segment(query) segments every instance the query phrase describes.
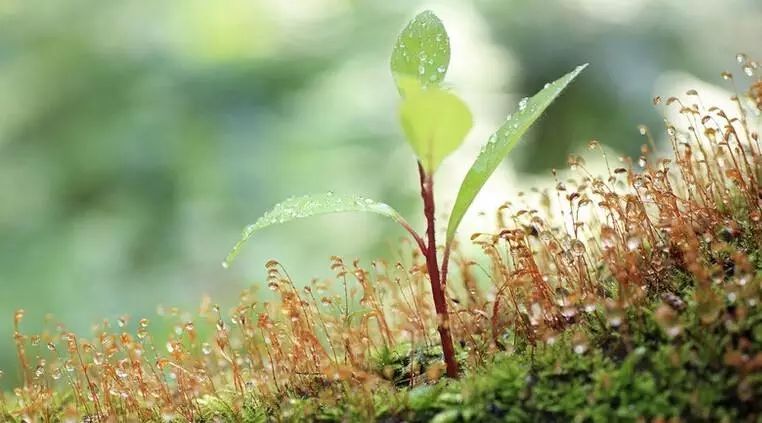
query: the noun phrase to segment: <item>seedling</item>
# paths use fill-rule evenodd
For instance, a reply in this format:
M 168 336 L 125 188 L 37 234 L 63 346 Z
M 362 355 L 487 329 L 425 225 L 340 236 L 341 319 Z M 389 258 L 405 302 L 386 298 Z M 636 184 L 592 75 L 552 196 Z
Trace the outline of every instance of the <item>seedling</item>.
M 581 66 L 546 86 L 532 97 L 522 99 L 516 112 L 508 117 L 483 147 L 462 183 L 448 222 L 441 267 L 439 266 L 435 230 L 434 174 L 444 158 L 458 148 L 472 127 L 472 116 L 466 104 L 454 93 L 442 85 L 450 60 L 449 38 L 440 19 L 430 11 L 424 11 L 415 17 L 400 34 L 391 54 L 391 71 L 401 97 L 399 115 L 403 131 L 417 158 L 421 194 L 427 226 L 424 239 L 402 216 L 389 205 L 359 196 L 340 195 L 331 192 L 291 198 L 277 205 L 254 223 L 244 229 L 242 236 L 224 261 L 223 266 L 227 268 L 243 246 L 257 231 L 271 225 L 322 214 L 348 212 L 370 212 L 388 217 L 399 223 L 415 240 L 426 261 L 443 353 L 448 377 L 457 377 L 459 372 L 449 327 L 446 294 L 447 267 L 453 242 L 458 226 L 475 198 L 487 180 L 523 135 L 551 103 L 586 66 Z

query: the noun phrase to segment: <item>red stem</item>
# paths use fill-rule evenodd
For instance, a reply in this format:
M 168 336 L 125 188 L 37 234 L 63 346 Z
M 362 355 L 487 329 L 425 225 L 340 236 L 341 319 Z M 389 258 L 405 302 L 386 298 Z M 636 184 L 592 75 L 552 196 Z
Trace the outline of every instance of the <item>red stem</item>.
M 421 194 L 424 205 L 424 212 L 427 223 L 427 239 L 428 243 L 425 252 L 427 268 L 429 273 L 433 299 L 437 318 L 437 327 L 440 337 L 446 368 L 447 375 L 452 378 L 457 378 L 459 373 L 458 364 L 455 358 L 454 349 L 449 327 L 449 319 L 445 294 L 441 281 L 437 257 L 435 230 L 435 211 L 433 187 L 433 179 L 431 175 L 427 175 L 420 162 L 418 163 L 421 186 Z
M 412 236 L 419 248 L 421 252 L 425 257 L 426 251 L 427 249 L 423 240 L 418 234 L 408 223 L 408 222 L 401 218 L 399 218 L 398 221 L 408 233 Z

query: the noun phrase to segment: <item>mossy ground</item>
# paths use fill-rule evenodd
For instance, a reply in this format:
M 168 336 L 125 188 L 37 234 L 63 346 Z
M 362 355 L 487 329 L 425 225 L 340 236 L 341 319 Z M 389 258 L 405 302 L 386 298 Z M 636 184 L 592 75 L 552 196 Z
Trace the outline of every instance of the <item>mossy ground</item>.
M 744 98 L 735 96 L 739 117 L 713 106 L 706 108 L 692 89 L 685 100 L 667 98 L 664 107 L 677 107 L 692 125 L 681 129 L 668 122 L 666 132 L 674 155 L 660 160 L 644 145 L 637 170 L 631 160 L 622 158 L 623 167 L 613 168 L 596 140 L 588 146 L 604 155 L 609 175 L 592 176 L 579 156 L 569 160 L 576 177 L 556 180 L 554 209 L 547 189 L 531 200 L 522 197 L 497 209 L 495 232 L 474 234 L 470 241 L 481 250 L 481 263 L 459 251 L 451 257 L 454 277 L 443 287 L 448 301 L 448 319 L 441 320 L 431 308 L 428 270 L 418 250 L 401 241 L 398 262 L 345 263 L 340 257 L 331 257 L 332 279 L 297 285 L 278 261 L 267 262 L 267 284 L 276 300 L 265 302 L 250 290 L 243 292 L 237 305 L 227 312 L 205 300 L 196 315 L 173 309 L 162 318 L 171 329 L 164 339 L 152 337 L 149 319 L 105 321 L 95 326 L 91 337 L 84 338 L 58 325 L 37 335 L 24 333 L 22 309 L 14 315 L 14 339 L 21 381 L 11 394 L 0 396 L 0 416 L 8 422 L 114 421 L 189 422 L 241 421 L 596 421 L 762 421 L 762 150 L 758 137 L 761 103 L 758 79 Z M 453 335 L 463 373 L 459 379 L 446 378 L 435 329 L 444 321 Z
M 550 344 L 511 352 L 496 352 L 489 362 L 471 371 L 461 380 L 441 379 L 409 388 L 381 387 L 375 392 L 358 392 L 347 386 L 332 386 L 316 397 L 290 397 L 271 409 L 262 409 L 253 405 L 236 416 L 220 402 L 207 404 L 206 422 L 217 418 L 246 421 L 363 421 L 374 420 L 386 422 L 533 421 L 582 421 L 601 422 L 624 421 L 760 421 L 762 414 L 762 373 L 753 371 L 762 367 L 762 311 L 757 307 L 745 308 L 727 300 L 723 312 L 729 318 L 707 325 L 696 315 L 696 303 L 688 301 L 681 313 L 686 324 L 676 336 L 669 336 L 654 318 L 658 302 L 631 311 L 627 325 L 613 329 L 592 314 L 586 317 L 591 322 L 590 342 L 583 348 L 575 344 L 570 333 L 565 334 Z M 398 358 L 385 362 L 383 366 L 395 365 L 401 369 L 409 365 Z M 405 382 L 404 372 L 394 372 L 396 383 Z M 421 364 L 425 374 L 426 356 L 420 353 Z M 736 319 L 738 313 L 749 313 L 742 319 Z

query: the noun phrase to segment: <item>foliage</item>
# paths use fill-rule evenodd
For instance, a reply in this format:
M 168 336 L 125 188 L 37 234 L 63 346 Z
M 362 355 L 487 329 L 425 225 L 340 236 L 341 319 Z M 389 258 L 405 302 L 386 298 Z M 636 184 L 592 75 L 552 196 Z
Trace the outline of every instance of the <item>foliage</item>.
M 285 223 L 292 220 L 329 213 L 354 212 L 366 212 L 378 214 L 390 218 L 403 224 L 407 225 L 403 218 L 393 209 L 389 206 L 364 197 L 340 195 L 329 192 L 324 194 L 308 195 L 297 197 L 293 197 L 279 204 L 253 224 L 244 229 L 241 240 L 236 245 L 223 263 L 223 267 L 228 267 L 229 263 L 235 258 L 241 246 L 256 232 L 271 225 Z
M 445 288 L 451 244 L 457 226 L 476 195 L 500 162 L 522 135 L 581 70 L 583 66 L 547 86 L 530 101 L 521 101 L 516 118 L 509 118 L 500 130 L 498 137 L 490 140 L 464 181 L 451 221 L 441 270 L 438 263 L 435 227 L 435 209 L 433 183 L 433 175 L 442 160 L 459 146 L 472 126 L 472 116 L 467 106 L 454 94 L 438 87 L 445 76 L 450 59 L 449 38 L 440 20 L 430 11 L 424 11 L 414 18 L 401 33 L 394 47 L 391 58 L 391 70 L 403 98 L 400 109 L 401 123 L 408 141 L 417 155 L 424 212 L 428 227 L 425 240 L 390 207 L 383 204 L 383 214 L 393 218 L 411 234 L 426 260 L 434 307 L 439 320 L 438 327 L 448 376 L 456 377 L 459 373 L 449 328 Z M 330 196 L 304 196 L 279 204 L 264 217 L 244 230 L 242 239 L 237 243 L 223 264 L 226 268 L 243 245 L 257 230 L 272 224 L 319 214 L 352 211 L 380 212 L 378 207 L 358 207 L 359 202 Z
M 409 89 L 439 85 L 444 79 L 450 60 L 450 48 L 449 37 L 440 19 L 432 11 L 424 11 L 412 19 L 400 34 L 395 44 L 390 61 L 391 70 L 401 95 L 407 95 Z
M 554 100 L 579 73 L 588 66 L 585 64 L 555 81 L 546 85 L 543 89 L 531 98 L 522 99 L 516 113 L 509 116 L 500 128 L 491 136 L 462 182 L 456 201 L 450 216 L 447 231 L 447 244 L 451 243 L 454 238 L 457 228 L 469 207 L 487 180 L 497 168 L 504 158 L 508 155 L 524 134 Z
M 168 421 L 361 420 L 411 421 L 514 420 L 589 420 L 598 421 L 675 418 L 739 421 L 759 419 L 762 388 L 762 262 L 762 213 L 759 200 L 762 151 L 758 142 L 758 80 L 745 94 L 734 97 L 739 112 L 704 106 L 696 92 L 654 103 L 675 108 L 693 124 L 685 129 L 669 122 L 665 132 L 673 148 L 672 157 L 659 159 L 645 145 L 636 165 L 627 160 L 603 176 L 592 176 L 581 157 L 569 158 L 574 178 L 558 178 L 555 188 L 557 203 L 551 206 L 547 190 L 532 198 L 521 197 L 495 211 L 496 231 L 471 236 L 482 255 L 453 250 L 454 276 L 446 286 L 433 283 L 431 262 L 436 253 L 431 224 L 425 248 L 401 241 L 398 262 L 347 263 L 337 256 L 330 259 L 335 278 L 299 286 L 275 259 L 266 263 L 267 285 L 275 298 L 267 301 L 250 289 L 242 293 L 239 305 L 225 312 L 205 299 L 197 315 L 170 308 L 165 319 L 170 328 L 169 341 L 160 345 L 150 334 L 151 321 L 124 318 L 95 325 L 92 337 L 81 336 L 59 325 L 36 335 L 24 331 L 22 309 L 14 314 L 14 340 L 22 382 L 10 395 L 0 395 L 0 415 L 9 421 L 110 420 Z M 453 336 L 457 363 L 467 370 L 463 379 L 442 378 L 447 366 L 446 346 L 436 347 L 431 338 L 444 328 Z M 322 198 L 312 211 L 324 213 L 367 206 Z M 426 306 L 427 289 L 441 289 L 447 307 L 445 314 Z M 421 168 L 426 215 L 433 214 L 430 176 Z M 288 202 L 260 225 L 299 216 L 299 212 L 286 212 Z M 387 207 L 371 201 L 367 211 L 389 215 Z M 596 141 L 589 145 L 609 163 Z M 290 200 L 301 206 L 310 197 Z
M 432 11 L 424 11 L 412 19 L 399 35 L 391 56 L 391 70 L 403 98 L 400 108 L 401 123 L 407 138 L 427 175 L 432 175 L 442 160 L 459 146 L 472 126 L 472 118 L 468 107 L 454 94 L 439 87 L 449 67 L 450 55 L 449 38 L 442 23 Z M 488 142 L 464 181 L 448 229 L 448 244 L 454 236 L 457 226 L 476 195 L 488 178 L 521 137 L 550 104 L 587 65 L 583 65 L 558 80 L 548 84 L 531 99 L 522 101 L 515 117 L 509 117 Z M 343 201 L 344 196 L 305 196 L 279 204 L 263 218 L 244 230 L 242 237 L 224 263 L 226 267 L 237 254 L 243 244 L 258 230 L 275 223 L 332 212 L 361 211 L 379 212 L 375 208 L 347 207 L 346 204 L 357 203 L 352 200 Z M 408 229 L 397 213 L 386 210 L 384 214 L 400 222 Z M 343 204 L 333 204 L 339 201 Z
M 157 7 L 154 1 L 108 2 L 76 1 L 55 4 L 36 0 L 0 2 L 0 224 L 0 279 L 7 288 L 0 299 L 0 317 L 25 307 L 25 331 L 40 332 L 50 314 L 78 333 L 89 334 L 90 323 L 122 314 L 151 317 L 158 303 L 189 309 L 207 292 L 227 307 L 247 283 L 258 278 L 259 262 L 274 257 L 287 264 L 293 278 L 325 277 L 328 252 L 361 258 L 392 257 L 393 224 L 374 217 L 330 216 L 258 233 L 246 260 L 230 271 L 220 271 L 219 263 L 244 226 L 287 195 L 326 191 L 364 193 L 394 206 L 415 225 L 419 224 L 417 199 L 409 183 L 402 135 L 394 123 L 397 91 L 383 62 L 414 6 L 409 2 L 344 2 L 317 0 L 316 7 L 282 7 L 282 0 L 194 2 L 192 7 Z M 449 158 L 440 170 L 464 175 L 480 144 L 520 100 L 585 60 L 592 63 L 526 135 L 494 179 L 518 172 L 517 184 L 528 193 L 536 177 L 546 177 L 551 167 L 563 168 L 567 156 L 594 137 L 618 153 L 608 153 L 615 168 L 618 155 L 640 155 L 636 122 L 661 129 L 664 117 L 648 108 L 652 92 L 685 92 L 661 78 L 665 71 L 681 70 L 709 82 L 730 57 L 719 55 L 733 39 L 736 48 L 760 58 L 759 28 L 737 22 L 760 22 L 762 1 L 740 0 L 702 15 L 664 0 L 624 8 L 550 7 L 542 2 L 452 2 L 438 12 L 450 31 L 452 64 L 442 85 L 466 99 L 478 124 L 468 138 L 472 153 Z M 6 341 L 0 349 L 1 390 L 20 384 L 13 345 Z M 459 229 L 468 247 L 466 224 L 482 219 L 469 212 Z M 444 226 L 451 203 L 441 202 L 438 226 Z M 439 191 L 455 196 L 460 181 L 451 181 Z M 0 339 L 11 340 L 12 325 L 0 325 Z M 741 68 L 736 74 L 739 90 L 747 84 Z M 157 338 L 166 331 L 152 324 Z M 655 130 L 657 146 L 665 139 Z
M 419 159 L 424 169 L 430 174 L 434 173 L 443 159 L 459 147 L 473 124 L 471 114 L 466 105 L 456 95 L 441 89 L 429 87 L 425 89 L 416 88 L 408 90 L 400 108 L 401 123 L 408 141 Z

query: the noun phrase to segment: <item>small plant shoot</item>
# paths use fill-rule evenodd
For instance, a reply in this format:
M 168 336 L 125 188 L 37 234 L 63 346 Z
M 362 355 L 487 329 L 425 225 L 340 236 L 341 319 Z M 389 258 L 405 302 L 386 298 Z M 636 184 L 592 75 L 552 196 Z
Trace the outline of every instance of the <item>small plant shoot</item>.
M 399 223 L 413 238 L 425 257 L 447 376 L 458 377 L 459 371 L 449 327 L 449 317 L 445 290 L 449 255 L 458 226 L 475 198 L 487 180 L 524 134 L 552 102 L 587 65 L 582 65 L 544 88 L 533 97 L 523 99 L 519 104 L 518 109 L 489 139 L 463 181 L 449 220 L 442 263 L 440 268 L 435 230 L 434 174 L 443 160 L 460 146 L 473 125 L 473 119 L 469 108 L 456 94 L 442 86 L 450 61 L 450 45 L 449 38 L 440 19 L 432 11 L 424 11 L 411 20 L 398 37 L 393 49 L 390 62 L 391 71 L 401 97 L 399 115 L 403 132 L 417 158 L 421 193 L 427 227 L 424 235 L 419 234 L 391 206 L 359 196 L 349 196 L 329 193 L 296 197 L 280 203 L 253 224 L 245 228 L 241 237 L 223 263 L 227 268 L 243 246 L 257 231 L 272 225 L 323 214 L 349 212 L 369 212 L 388 217 Z

